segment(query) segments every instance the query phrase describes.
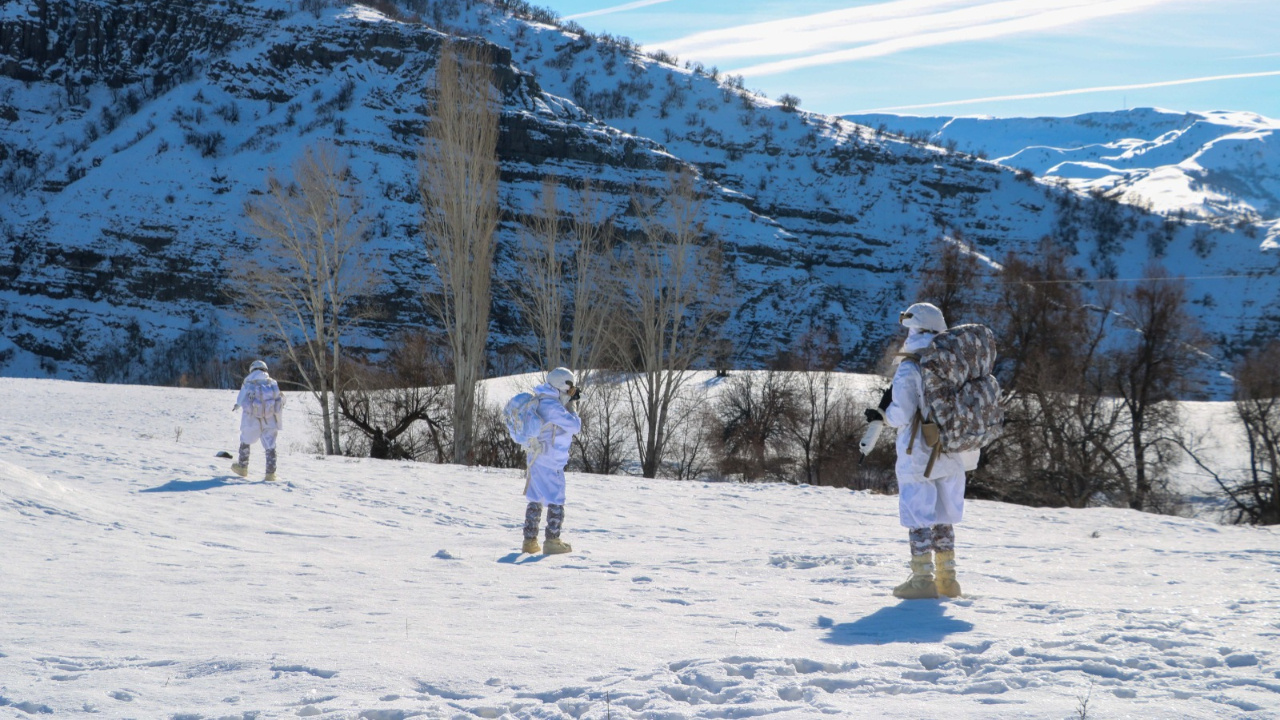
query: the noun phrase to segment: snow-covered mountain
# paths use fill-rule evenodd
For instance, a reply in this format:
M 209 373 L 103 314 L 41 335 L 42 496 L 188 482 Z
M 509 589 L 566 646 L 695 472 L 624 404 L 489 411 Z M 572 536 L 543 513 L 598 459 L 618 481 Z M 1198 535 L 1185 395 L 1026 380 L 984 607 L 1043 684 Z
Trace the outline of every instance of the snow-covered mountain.
M 929 142 L 983 155 L 1011 168 L 1028 170 L 1039 177 L 1058 179 L 1081 192 L 1101 192 L 1131 204 L 1148 207 L 1160 213 L 1260 226 L 1271 244 L 1280 242 L 1280 121 L 1245 112 L 1184 113 L 1144 108 L 1125 111 L 1094 113 L 1062 118 L 918 117 L 877 114 L 847 116 L 851 120 L 899 133 L 927 138 Z
M 0 367 L 6 375 L 90 377 L 132 358 L 136 367 L 176 349 L 201 357 L 255 343 L 224 294 L 225 273 L 238 256 L 259 252 L 242 216 L 243 202 L 263 187 L 269 168 L 288 168 L 305 146 L 325 138 L 344 150 L 372 215 L 374 235 L 367 252 L 389 277 L 377 299 L 383 311 L 355 344 L 375 348 L 391 330 L 425 321 L 418 299 L 429 274 L 420 244 L 415 165 L 437 49 L 449 37 L 474 36 L 491 43 L 503 93 L 503 207 L 498 273 L 508 280 L 521 270 L 512 263 L 519 218 L 533 208 L 543 176 L 555 176 L 567 190 L 590 178 L 622 229 L 635 228 L 626 208 L 635 186 L 659 186 L 672 168 L 690 164 L 702 173 L 710 226 L 722 243 L 735 294 L 727 331 L 739 365 L 761 364 L 811 327 L 838 329 L 849 368 L 873 363 L 936 238 L 947 234 L 997 258 L 1050 236 L 1073 246 L 1081 263 L 1124 277 L 1140 274 L 1155 247 L 1174 272 L 1207 277 L 1190 288 L 1218 340 L 1229 345 L 1274 333 L 1280 322 L 1278 259 L 1247 232 L 1183 222 L 1046 184 L 995 163 L 774 103 L 743 90 L 741 81 L 695 65 L 678 67 L 644 56 L 626 41 L 559 29 L 522 3 L 407 0 L 400 6 L 277 1 L 83 0 L 68 3 L 12 2 L 0 10 L 0 251 Z M 524 329 L 502 295 L 495 300 L 493 348 L 506 345 Z

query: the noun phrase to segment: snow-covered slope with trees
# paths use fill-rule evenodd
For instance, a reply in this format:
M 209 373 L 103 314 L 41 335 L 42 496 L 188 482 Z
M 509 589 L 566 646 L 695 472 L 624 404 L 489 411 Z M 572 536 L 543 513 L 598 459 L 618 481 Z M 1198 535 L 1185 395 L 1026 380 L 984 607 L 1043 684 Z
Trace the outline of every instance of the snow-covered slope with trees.
M 1079 262 L 1107 275 L 1139 276 L 1153 252 L 1176 273 L 1202 276 L 1189 291 L 1218 342 L 1231 345 L 1273 334 L 1280 318 L 1276 255 L 1244 232 L 1176 220 L 1044 184 L 997 164 L 770 101 L 745 91 L 740 80 L 690 62 L 685 68 L 645 57 L 625 41 L 559 29 L 517 1 L 500 3 L 525 15 L 515 18 L 487 1 L 417 0 L 368 6 L 270 0 L 214 3 L 82 0 L 68 4 L 8 4 L 0 18 L 0 253 L 0 373 L 163 382 L 153 371 L 176 358 L 230 356 L 255 349 L 256 340 L 225 294 L 227 274 L 240 257 L 261 253 L 243 218 L 243 203 L 263 189 L 269 169 L 287 170 L 308 145 L 327 138 L 346 153 L 372 222 L 369 255 L 387 274 L 375 303 L 381 312 L 351 344 L 377 349 L 392 330 L 426 323 L 419 297 L 430 277 L 420 239 L 416 168 L 436 51 L 448 37 L 479 35 L 492 44 L 503 96 L 503 210 L 497 272 L 506 281 L 520 272 L 512 261 L 521 217 L 532 211 L 543 176 L 553 176 L 569 190 L 590 179 L 601 192 L 602 205 L 625 232 L 636 230 L 627 205 L 636 186 L 660 186 L 672 168 L 695 166 L 709 195 L 707 228 L 721 241 L 734 295 L 725 334 L 733 343 L 733 364 L 759 366 L 811 328 L 838 330 L 847 367 L 869 367 L 878 357 L 895 312 L 910 298 L 933 241 L 946 234 L 997 258 L 1051 236 L 1075 249 Z M 493 322 L 495 354 L 522 341 L 525 329 L 498 282 Z
M 1031 171 L 1040 177 L 1060 179 L 1082 192 L 1100 191 L 1130 204 L 1148 207 L 1164 215 L 1181 215 L 1238 224 L 1246 232 L 1250 224 L 1258 225 L 1271 243 L 1280 242 L 1280 121 L 1245 112 L 1184 113 L 1141 107 L 1134 110 L 1085 114 L 1066 118 L 917 117 L 879 114 L 848 116 L 852 120 L 975 154 L 981 153 L 1002 165 Z
M 1280 713 L 1280 536 L 1274 531 L 1112 509 L 1047 510 L 971 500 L 958 534 L 962 600 L 898 602 L 888 592 L 905 577 L 906 537 L 897 522 L 896 497 L 809 486 L 716 484 L 570 474 L 566 529 L 574 554 L 550 557 L 516 555 L 524 506 L 521 472 L 315 456 L 308 448 L 308 401 L 291 398 L 281 439 L 281 482 L 240 480 L 213 454 L 235 443 L 234 392 L 1 379 L 0 516 L 5 554 L 0 596 L 0 714 L 6 717 L 323 718 L 496 717 L 560 719 L 779 717 L 1262 717 Z

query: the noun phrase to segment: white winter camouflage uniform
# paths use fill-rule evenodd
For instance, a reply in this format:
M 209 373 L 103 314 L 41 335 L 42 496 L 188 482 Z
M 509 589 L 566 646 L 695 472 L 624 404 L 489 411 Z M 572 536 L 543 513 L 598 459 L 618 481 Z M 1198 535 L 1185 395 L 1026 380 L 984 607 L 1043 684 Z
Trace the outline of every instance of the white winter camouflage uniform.
M 277 434 L 282 427 L 282 403 L 277 405 L 276 412 L 265 419 L 260 419 L 253 416 L 246 405 L 247 400 L 254 384 L 265 384 L 270 386 L 279 394 L 278 383 L 263 370 L 253 370 L 245 379 L 239 392 L 236 403 L 242 410 L 240 433 L 240 445 L 250 445 L 260 440 L 264 450 L 275 450 Z
M 534 457 L 529 458 L 529 481 L 525 496 L 529 502 L 550 505 L 565 505 L 565 481 L 564 468 L 568 461 L 572 439 L 581 429 L 581 418 L 562 404 L 559 391 L 551 385 L 545 383 L 535 388 L 533 394 L 539 399 L 538 413 L 544 424 L 538 438 L 538 451 Z
M 908 455 L 907 448 L 911 444 L 910 429 L 917 410 L 924 407 L 923 381 L 918 363 L 907 358 L 899 364 L 893 379 L 893 402 L 884 412 L 886 424 L 899 429 L 896 445 L 897 457 L 895 469 L 899 488 L 900 523 L 906 528 L 924 528 L 939 524 L 954 524 L 962 521 L 964 506 L 965 472 L 976 468 L 981 451 L 976 450 L 954 454 L 940 454 L 935 463 L 931 477 L 926 478 L 924 474 L 931 451 L 925 444 L 922 432 L 917 428 L 912 453 Z M 903 352 L 918 353 L 928 347 L 934 338 L 934 333 L 912 328 L 903 348 Z

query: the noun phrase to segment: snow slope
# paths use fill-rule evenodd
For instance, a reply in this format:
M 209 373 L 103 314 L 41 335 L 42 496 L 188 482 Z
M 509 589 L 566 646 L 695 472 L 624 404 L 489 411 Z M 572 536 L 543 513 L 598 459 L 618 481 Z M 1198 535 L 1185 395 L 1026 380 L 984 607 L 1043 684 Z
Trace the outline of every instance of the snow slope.
M 548 558 L 516 556 L 523 508 L 519 472 L 316 457 L 307 451 L 306 401 L 292 399 L 282 440 L 281 482 L 266 484 L 229 475 L 214 451 L 233 448 L 236 430 L 232 393 L 0 378 L 0 520 L 5 554 L 0 596 L 0 717 L 94 715 L 105 718 L 449 718 L 934 717 L 1075 717 L 1085 697 L 1092 717 L 1266 717 L 1280 712 L 1280 533 L 1120 510 L 1045 510 L 974 501 L 958 534 L 965 599 L 896 603 L 888 591 L 905 577 L 906 538 L 896 521 L 896 498 L 827 488 L 669 482 L 572 474 L 565 533 L 577 552 Z

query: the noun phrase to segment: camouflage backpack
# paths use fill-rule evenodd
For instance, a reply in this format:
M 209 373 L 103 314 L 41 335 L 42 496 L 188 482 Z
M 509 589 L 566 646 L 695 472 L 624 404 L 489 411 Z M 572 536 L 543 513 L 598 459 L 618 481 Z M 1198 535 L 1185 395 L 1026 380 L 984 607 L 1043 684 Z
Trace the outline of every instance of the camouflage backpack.
M 927 445 L 931 448 L 931 457 L 925 472 L 926 477 L 930 474 L 939 453 L 956 453 L 981 449 L 1002 435 L 1004 414 L 1000 404 L 1000 390 L 998 382 L 992 374 L 996 355 L 994 334 L 988 327 L 967 323 L 938 334 L 930 345 L 918 354 L 903 354 L 919 363 L 923 384 L 924 406 L 913 423 L 912 442 L 914 442 L 914 426 L 919 422 Z

